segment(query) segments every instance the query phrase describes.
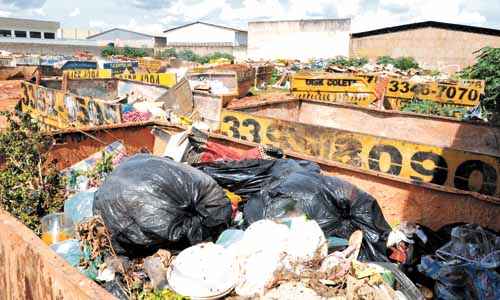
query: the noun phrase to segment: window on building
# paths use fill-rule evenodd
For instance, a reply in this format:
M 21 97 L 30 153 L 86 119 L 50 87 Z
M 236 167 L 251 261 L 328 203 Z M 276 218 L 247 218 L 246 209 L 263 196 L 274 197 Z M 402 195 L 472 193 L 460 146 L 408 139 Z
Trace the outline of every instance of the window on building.
M 0 37 L 11 37 L 11 30 L 1 30 L 0 28 Z
M 30 38 L 41 38 L 41 32 L 31 31 L 30 32 Z
M 27 32 L 25 31 L 15 31 L 15 37 L 24 38 L 28 37 L 27 36 Z
M 55 39 L 55 33 L 49 32 L 44 32 L 44 38 L 47 39 Z

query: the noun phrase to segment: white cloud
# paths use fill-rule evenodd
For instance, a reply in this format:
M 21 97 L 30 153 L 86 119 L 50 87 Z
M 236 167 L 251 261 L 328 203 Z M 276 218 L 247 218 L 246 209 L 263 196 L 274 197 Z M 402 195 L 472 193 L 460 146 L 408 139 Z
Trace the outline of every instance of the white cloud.
M 43 8 L 41 7 L 42 8 L 33 9 L 33 14 L 39 16 L 46 16 L 46 14 Z
M 71 17 L 75 17 L 80 15 L 81 13 L 80 9 L 79 8 L 75 8 L 74 10 L 69 13 L 70 18 Z
M 7 17 L 11 16 L 11 12 L 2 10 L 0 10 L 0 17 Z
M 176 17 L 174 16 L 181 17 L 185 20 L 192 21 L 196 21 L 204 18 L 210 15 L 215 11 L 223 9 L 227 4 L 225 0 L 211 0 L 209 1 L 206 0 L 197 2 L 187 1 L 177 1 L 171 4 L 171 6 L 165 9 L 165 16 Z
M 103 29 L 111 26 L 106 22 L 101 20 L 90 20 L 89 23 L 89 27 L 92 28 L 96 28 Z
M 429 0 L 409 0 L 405 1 L 393 0 L 380 0 L 379 6 L 373 11 L 360 10 L 353 19 L 352 28 L 354 32 L 379 28 L 384 27 L 428 20 L 480 26 L 487 26 L 487 20 L 481 11 L 466 6 L 468 0 L 443 0 L 439 1 Z

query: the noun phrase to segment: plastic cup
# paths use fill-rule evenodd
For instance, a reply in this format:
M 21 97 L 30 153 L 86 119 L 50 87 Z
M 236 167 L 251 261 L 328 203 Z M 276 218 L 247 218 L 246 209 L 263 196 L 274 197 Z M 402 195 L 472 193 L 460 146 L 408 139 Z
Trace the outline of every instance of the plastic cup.
M 73 222 L 63 213 L 53 213 L 42 217 L 41 222 L 42 239 L 47 245 L 51 245 L 72 238 L 74 230 L 73 227 Z

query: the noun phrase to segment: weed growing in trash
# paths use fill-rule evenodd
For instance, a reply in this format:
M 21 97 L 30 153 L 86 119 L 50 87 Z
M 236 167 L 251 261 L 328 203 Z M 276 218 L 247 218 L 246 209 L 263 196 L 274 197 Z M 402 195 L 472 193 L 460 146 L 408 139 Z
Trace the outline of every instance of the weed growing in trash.
M 187 300 L 190 298 L 179 295 L 174 292 L 167 289 L 163 289 L 165 290 L 148 292 L 146 291 L 139 294 L 137 299 L 140 300 Z
M 377 64 L 383 65 L 387 65 L 391 64 L 392 65 L 398 69 L 405 71 L 412 69 L 418 69 L 419 65 L 413 57 L 405 57 L 393 58 L 389 56 L 382 56 L 377 59 Z
M 180 300 L 189 299 L 167 289 L 155 290 L 147 279 L 148 278 L 144 271 L 144 258 L 137 258 L 130 260 L 127 258 L 117 256 L 111 242 L 111 235 L 100 216 L 95 216 L 77 225 L 77 235 L 83 255 L 81 258 L 79 266 L 83 271 L 83 273 L 102 285 L 106 285 L 106 283 L 99 280 L 95 275 L 107 268 L 111 268 L 116 274 L 114 281 L 114 289 L 120 289 L 119 293 L 125 295 L 127 299 L 138 300 Z M 154 255 L 160 257 L 164 264 L 168 266 L 171 262 L 173 258 L 167 250 L 160 250 Z
M 364 57 L 358 58 L 348 58 L 343 56 L 339 56 L 335 58 L 330 60 L 329 63 L 331 65 L 336 65 L 346 67 L 361 67 L 366 64 L 368 63 L 368 59 Z
M 140 57 L 144 57 L 148 55 L 144 49 L 133 48 L 126 46 L 123 49 L 114 47 L 113 45 L 109 45 L 102 49 L 101 54 L 104 58 L 105 57 L 116 55 L 124 55 L 124 56 L 133 58 Z
M 457 115 L 465 115 L 469 108 L 461 107 L 452 107 L 444 106 L 439 103 L 433 101 L 423 100 L 416 100 L 418 99 L 407 102 L 401 105 L 401 111 L 406 112 L 411 112 L 415 113 L 433 115 L 449 117 L 454 117 Z
M 202 64 L 206 64 L 213 60 L 226 59 L 230 61 L 234 61 L 234 56 L 228 53 L 219 52 L 215 52 L 205 55 L 199 55 L 191 50 L 182 50 L 178 52 L 173 48 L 169 48 L 157 54 L 157 57 L 162 58 L 169 58 L 173 57 L 188 61 L 195 62 Z
M 478 51 L 477 63 L 465 69 L 459 74 L 461 78 L 470 79 L 476 79 L 485 80 L 485 98 L 481 100 L 481 104 L 488 115 L 493 115 L 493 123 L 500 124 L 500 48 L 485 47 Z
M 102 158 L 96 162 L 96 165 L 92 168 L 86 171 L 72 171 L 68 174 L 68 178 L 69 186 L 73 187 L 76 186 L 78 177 L 83 176 L 87 177 L 89 181 L 89 187 L 96 187 L 100 186 L 105 177 L 113 171 L 113 158 L 114 158 L 113 154 L 104 152 L 103 150 L 102 154 Z
M 54 161 L 49 160 L 48 151 L 53 143 L 53 139 L 42 133 L 39 123 L 27 115 L 14 116 L 10 113 L 1 113 L 7 118 L 8 128 L 0 133 L 0 204 L 1 208 L 12 214 L 36 233 L 40 235 L 40 219 L 49 213 L 61 211 L 64 202 L 65 180 L 56 170 Z

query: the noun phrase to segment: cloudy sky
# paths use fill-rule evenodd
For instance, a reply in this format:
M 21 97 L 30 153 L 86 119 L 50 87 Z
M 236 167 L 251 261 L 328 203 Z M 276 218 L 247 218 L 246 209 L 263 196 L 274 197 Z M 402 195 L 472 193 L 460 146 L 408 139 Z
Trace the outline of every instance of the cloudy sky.
M 500 30 L 500 0 L 329 0 L 180 0 L 176 1 L 164 0 L 15 0 L 0 0 L 0 16 L 15 17 L 60 21 L 62 27 L 70 27 L 107 29 L 117 27 L 154 34 L 158 34 L 167 28 L 198 20 L 246 29 L 248 20 L 327 18 L 352 18 L 352 31 L 356 32 L 419 21 L 431 20 L 495 28 Z

